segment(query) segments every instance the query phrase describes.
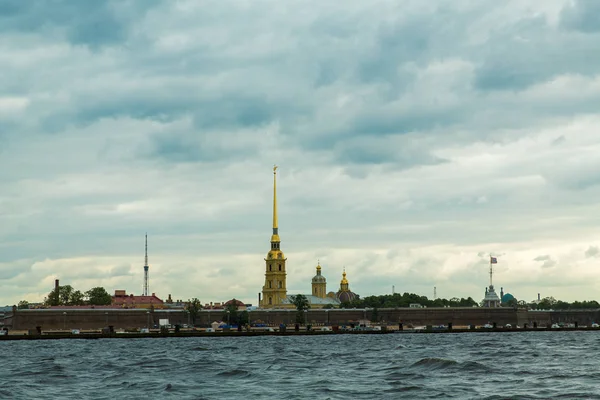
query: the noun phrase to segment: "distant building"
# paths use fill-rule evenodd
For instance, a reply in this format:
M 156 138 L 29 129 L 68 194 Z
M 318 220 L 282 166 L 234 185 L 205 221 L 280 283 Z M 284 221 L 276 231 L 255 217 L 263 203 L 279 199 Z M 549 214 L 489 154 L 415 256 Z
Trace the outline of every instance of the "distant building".
M 149 296 L 138 296 L 131 294 L 127 295 L 125 290 L 115 290 L 115 294 L 112 298 L 112 305 L 117 306 L 123 308 L 151 308 L 160 309 L 167 308 L 162 300 L 153 293 Z
M 502 305 L 506 305 L 512 302 L 513 303 L 517 302 L 516 301 L 516 299 L 512 294 L 508 293 L 504 293 L 503 288 L 501 288 L 500 297 Z
M 211 302 L 210 303 L 206 303 L 203 308 L 203 309 L 210 310 L 219 310 L 224 309 L 224 303 L 216 302 L 215 303 Z
M 231 305 L 235 304 L 237 306 L 237 310 L 240 311 L 245 311 L 247 308 L 246 304 L 241 301 L 234 298 L 224 303 L 224 308 L 226 308 Z
M 496 293 L 493 285 L 489 285 L 491 286 L 485 288 L 485 294 L 484 298 L 481 303 L 482 307 L 500 307 L 501 305 L 501 301 L 497 294 Z

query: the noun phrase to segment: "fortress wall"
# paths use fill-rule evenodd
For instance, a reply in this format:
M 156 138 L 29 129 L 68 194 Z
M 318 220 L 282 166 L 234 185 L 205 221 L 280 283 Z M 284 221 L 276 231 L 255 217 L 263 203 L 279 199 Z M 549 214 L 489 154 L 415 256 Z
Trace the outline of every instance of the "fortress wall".
M 510 324 L 523 326 L 526 322 L 531 327 L 535 321 L 539 326 L 549 326 L 553 323 L 577 323 L 581 326 L 600 321 L 600 310 L 580 311 L 538 311 L 516 310 L 512 308 L 398 308 L 396 309 L 377 309 L 377 322 L 396 325 L 401 322 L 405 326 L 446 325 L 451 322 L 455 327 L 471 325 L 481 326 L 487 323 L 502 325 Z M 187 324 L 190 316 L 182 310 L 156 310 L 152 312 L 144 309 L 90 309 L 68 310 L 42 309 L 44 310 L 19 310 L 4 322 L 12 329 L 21 330 L 35 329 L 39 325 L 44 330 L 65 329 L 99 329 L 111 325 L 117 328 L 131 329 L 157 325 L 160 319 L 168 319 L 171 324 Z M 327 310 L 310 310 L 306 313 L 307 321 L 314 325 L 333 325 L 356 324 L 361 320 L 372 320 L 374 309 L 335 309 Z M 281 323 L 295 324 L 296 310 L 258 310 L 249 312 L 250 323 L 264 323 L 271 326 L 277 326 Z M 203 310 L 196 318 L 196 326 L 209 326 L 213 322 L 227 321 L 223 310 Z
M 131 329 L 152 326 L 159 323 L 159 319 L 169 319 L 170 323 L 175 324 L 187 323 L 187 315 L 180 311 L 176 312 L 169 312 L 158 310 L 151 312 L 145 309 L 129 309 L 125 310 L 105 309 L 97 309 L 61 310 L 46 309 L 42 310 L 19 310 L 4 322 L 15 330 L 35 330 L 38 325 L 44 330 L 73 329 L 99 329 L 111 325 L 117 328 Z

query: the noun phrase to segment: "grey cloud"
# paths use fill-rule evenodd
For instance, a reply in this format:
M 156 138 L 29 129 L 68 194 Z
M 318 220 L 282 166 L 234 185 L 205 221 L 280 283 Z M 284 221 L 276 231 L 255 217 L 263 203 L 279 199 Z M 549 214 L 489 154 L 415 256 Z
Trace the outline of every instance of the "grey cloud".
M 123 264 L 112 267 L 109 274 L 110 277 L 118 277 L 129 276 L 133 275 L 131 270 L 131 266 L 126 264 Z
M 429 165 L 438 164 L 446 161 L 430 154 L 427 149 L 427 145 L 417 143 L 418 141 L 411 137 L 399 138 L 392 136 L 387 136 L 371 137 L 368 136 L 364 137 L 356 137 L 343 141 L 338 142 L 334 148 L 334 153 L 339 161 L 343 163 L 354 164 L 374 164 L 393 163 L 394 168 L 401 169 L 412 167 L 418 165 Z
M 600 250 L 598 246 L 590 246 L 585 252 L 585 257 L 587 258 L 598 257 L 600 254 Z
M 544 263 L 540 266 L 543 268 L 549 268 L 553 267 L 557 265 L 557 262 L 554 260 L 548 255 L 541 255 L 535 258 L 534 257 L 534 261 L 542 262 Z
M 552 145 L 557 146 L 559 146 L 565 143 L 566 141 L 566 137 L 565 139 L 564 135 L 562 135 L 558 137 L 552 142 Z
M 560 16 L 560 22 L 563 27 L 567 29 L 576 30 L 588 33 L 593 33 L 600 32 L 600 3 L 595 0 L 575 0 L 573 4 L 566 5 Z
M 22 117 L 0 109 L 0 163 L 2 243 L 1 260 L 86 257 L 90 254 L 143 255 L 139 239 L 147 229 L 161 234 L 156 253 L 170 253 L 164 264 L 180 268 L 171 279 L 174 288 L 197 264 L 179 257 L 239 253 L 254 253 L 258 272 L 268 245 L 271 181 L 260 178 L 273 162 L 282 163 L 280 222 L 286 251 L 300 254 L 316 246 L 333 255 L 346 248 L 389 250 L 390 246 L 471 245 L 470 252 L 528 242 L 597 232 L 591 214 L 600 195 L 596 163 L 580 152 L 598 145 L 593 139 L 600 96 L 593 81 L 600 64 L 600 41 L 592 34 L 581 34 L 564 13 L 559 29 L 543 17 L 530 18 L 516 2 L 421 2 L 350 4 L 287 2 L 256 3 L 249 10 L 216 1 L 207 6 L 190 1 L 184 13 L 170 1 L 153 9 L 144 2 L 16 2 L 1 2 L 0 25 L 2 32 L 0 85 L 13 95 L 26 97 L 30 103 Z M 417 258 L 401 285 L 426 288 L 444 260 Z M 352 288 L 363 294 L 386 288 L 385 279 L 352 280 Z M 480 262 L 481 271 L 466 278 L 478 297 L 486 280 L 487 252 Z M 370 256 L 356 262 L 362 268 L 394 261 Z M 83 268 L 71 276 L 104 279 L 109 275 Z M 119 284 L 135 281 L 124 267 L 114 272 L 125 274 Z M 538 265 L 563 267 L 547 256 Z M 535 141 L 535 150 L 521 155 L 522 146 Z M 24 269 L 27 280 L 39 280 L 39 273 Z M 578 128 L 584 114 L 593 117 L 585 128 Z M 7 276 L 16 273 L 8 264 L 0 269 Z M 253 300 L 257 286 L 243 288 Z M 532 2 L 530 15 L 544 13 Z M 217 296 L 207 284 L 204 297 Z M 458 295 L 468 291 L 456 284 Z M 559 145 L 550 143 L 559 135 Z
M 31 272 L 32 270 L 33 262 L 30 260 L 19 260 L 8 263 L 0 263 L 0 279 L 7 280 L 7 281 L 17 277 Z
M 39 32 L 58 36 L 57 30 L 64 30 L 69 43 L 86 45 L 94 49 L 102 46 L 120 43 L 126 40 L 131 21 L 132 14 L 144 13 L 148 9 L 157 5 L 159 1 L 154 0 L 130 2 L 106 1 L 83 2 L 74 0 L 56 0 L 51 3 L 41 0 L 33 0 L 25 2 L 17 0 L 4 0 L 0 6 L 0 30 L 7 32 L 13 31 L 22 32 Z

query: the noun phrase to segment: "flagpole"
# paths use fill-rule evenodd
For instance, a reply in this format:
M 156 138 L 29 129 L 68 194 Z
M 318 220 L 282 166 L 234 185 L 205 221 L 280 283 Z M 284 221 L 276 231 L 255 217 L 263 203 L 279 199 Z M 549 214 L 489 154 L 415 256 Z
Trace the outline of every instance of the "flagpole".
M 492 285 L 492 257 L 490 254 L 490 288 Z

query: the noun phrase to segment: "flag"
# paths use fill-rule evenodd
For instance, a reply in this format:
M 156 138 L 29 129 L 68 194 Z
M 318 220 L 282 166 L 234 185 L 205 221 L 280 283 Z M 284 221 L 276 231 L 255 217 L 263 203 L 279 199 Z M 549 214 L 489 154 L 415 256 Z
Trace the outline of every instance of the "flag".
M 497 262 L 497 258 L 495 257 L 490 257 L 490 263 L 492 264 L 496 264 Z

